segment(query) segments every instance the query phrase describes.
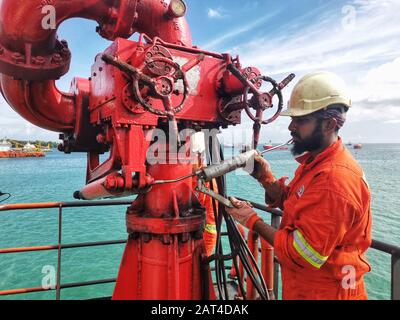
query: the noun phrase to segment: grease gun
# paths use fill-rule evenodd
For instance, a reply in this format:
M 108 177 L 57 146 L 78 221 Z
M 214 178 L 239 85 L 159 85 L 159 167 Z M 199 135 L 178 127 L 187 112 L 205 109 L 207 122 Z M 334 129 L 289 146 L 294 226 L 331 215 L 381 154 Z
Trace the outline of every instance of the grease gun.
M 216 193 L 212 190 L 208 189 L 204 186 L 204 182 L 208 182 L 215 178 L 219 177 L 235 170 L 239 168 L 243 168 L 257 155 L 262 155 L 268 152 L 275 150 L 292 143 L 294 139 L 292 139 L 284 143 L 276 146 L 261 152 L 255 149 L 242 153 L 230 159 L 223 161 L 220 163 L 211 165 L 203 168 L 196 172 L 196 174 L 199 178 L 198 185 L 196 188 L 197 191 L 204 193 L 212 197 L 223 204 L 228 207 L 233 207 L 231 201 Z

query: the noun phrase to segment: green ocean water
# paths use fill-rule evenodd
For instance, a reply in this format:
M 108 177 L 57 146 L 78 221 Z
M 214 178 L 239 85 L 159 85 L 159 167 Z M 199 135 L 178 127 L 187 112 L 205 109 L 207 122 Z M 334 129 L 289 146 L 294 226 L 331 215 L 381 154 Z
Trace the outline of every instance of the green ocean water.
M 86 156 L 82 154 L 66 155 L 56 151 L 47 154 L 46 158 L 0 159 L 0 190 L 14 195 L 6 203 L 62 201 L 73 201 L 72 192 L 83 187 L 86 171 Z M 365 144 L 361 150 L 350 150 L 363 168 L 372 191 L 373 229 L 373 238 L 400 246 L 400 196 L 398 188 L 400 184 L 400 174 L 396 169 L 400 167 L 400 144 Z M 63 244 L 126 239 L 124 205 L 119 207 L 71 208 L 63 210 Z M 0 212 L 0 248 L 19 247 L 56 244 L 58 240 L 58 209 L 46 209 L 42 210 Z M 117 274 L 124 247 L 124 245 L 106 246 L 63 250 L 62 260 L 61 283 L 69 283 L 114 278 Z M 41 251 L 43 252 L 16 253 L 0 255 L 0 290 L 41 286 L 46 266 L 57 266 L 57 251 Z M 370 299 L 390 299 L 390 256 L 370 249 L 367 256 L 372 266 L 372 272 L 366 276 L 367 288 Z M 263 193 L 257 182 L 244 173 L 238 171 L 227 176 L 228 194 L 263 203 Z M 61 299 L 83 299 L 110 296 L 113 290 L 113 283 L 62 290 Z M 273 151 L 266 156 L 270 163 L 276 176 L 287 176 L 292 177 L 297 166 L 289 151 Z M 48 291 L 14 296 L 4 296 L 0 299 L 55 299 L 55 292 Z M 231 149 L 225 148 L 225 158 L 231 157 Z M 261 213 L 264 218 L 269 221 L 269 215 Z

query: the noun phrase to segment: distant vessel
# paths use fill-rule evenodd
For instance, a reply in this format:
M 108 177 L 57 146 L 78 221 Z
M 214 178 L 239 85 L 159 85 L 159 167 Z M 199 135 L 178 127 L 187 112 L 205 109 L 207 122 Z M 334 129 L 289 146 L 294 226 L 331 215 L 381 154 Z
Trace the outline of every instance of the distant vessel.
M 361 149 L 362 148 L 362 144 L 360 143 L 356 143 L 358 144 L 354 144 L 353 148 L 356 149 Z
M 263 149 L 266 150 L 271 149 L 273 146 L 270 140 L 269 143 L 264 144 Z
M 346 143 L 346 146 L 352 146 L 352 144 L 353 143 L 350 142 Z
M 0 141 L 0 152 L 6 152 L 11 150 L 12 146 L 13 145 L 9 142 L 5 140 L 4 139 L 1 143 Z
M 270 140 L 269 143 L 268 143 L 263 146 L 264 150 L 267 150 L 273 148 L 273 145 Z M 290 149 L 286 146 L 282 146 L 276 149 L 277 150 L 286 150 Z
M 50 143 L 46 146 L 48 147 L 42 147 L 41 143 L 38 144 L 40 145 L 35 145 L 39 151 L 46 152 L 51 152 L 53 151 L 51 147 Z
M 31 144 L 28 142 L 23 148 L 24 151 L 28 151 L 28 152 L 37 150 L 37 147 L 36 146 Z
M 21 149 L 12 149 L 12 144 L 4 139 L 0 144 L 0 158 L 16 158 L 37 157 L 44 157 L 45 155 L 43 152 L 39 151 L 35 151 L 36 147 L 28 143 Z

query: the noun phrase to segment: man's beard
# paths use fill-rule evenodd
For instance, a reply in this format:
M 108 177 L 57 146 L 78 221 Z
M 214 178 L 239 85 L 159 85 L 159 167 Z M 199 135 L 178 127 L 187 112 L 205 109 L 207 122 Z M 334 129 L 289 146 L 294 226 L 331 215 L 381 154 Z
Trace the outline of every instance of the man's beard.
M 310 137 L 303 139 L 300 141 L 295 141 L 291 150 L 291 153 L 295 156 L 299 155 L 305 152 L 306 151 L 313 151 L 317 150 L 321 148 L 323 143 L 322 125 L 322 121 L 317 123 L 317 125 Z M 297 135 L 296 137 L 300 139 Z

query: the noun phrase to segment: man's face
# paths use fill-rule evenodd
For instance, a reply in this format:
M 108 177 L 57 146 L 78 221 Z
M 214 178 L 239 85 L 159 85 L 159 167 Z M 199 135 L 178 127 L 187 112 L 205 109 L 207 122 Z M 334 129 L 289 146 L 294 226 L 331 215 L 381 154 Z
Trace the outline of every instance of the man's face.
M 314 151 L 320 149 L 322 145 L 324 138 L 322 128 L 322 121 L 315 118 L 309 115 L 299 117 L 291 117 L 292 120 L 288 128 L 293 138 L 294 145 L 291 151 L 294 156 L 299 155 L 306 151 Z

